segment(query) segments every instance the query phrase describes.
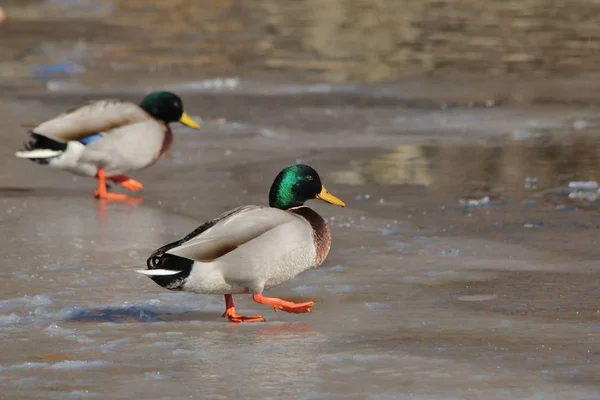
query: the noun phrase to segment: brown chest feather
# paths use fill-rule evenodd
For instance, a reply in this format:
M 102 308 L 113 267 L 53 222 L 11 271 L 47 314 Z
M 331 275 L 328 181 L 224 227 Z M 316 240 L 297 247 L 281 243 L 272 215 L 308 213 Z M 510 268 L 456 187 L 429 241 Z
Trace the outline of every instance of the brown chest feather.
M 329 228 L 325 221 L 318 213 L 307 207 L 301 207 L 287 211 L 301 216 L 309 222 L 313 230 L 313 238 L 316 250 L 316 266 L 320 265 L 325 259 L 330 249 L 331 243 L 331 236 Z
M 150 164 L 151 165 L 152 165 L 157 162 L 160 158 L 168 152 L 173 142 L 173 135 L 171 130 L 169 126 L 167 125 L 166 124 L 166 129 L 162 145 L 160 150 L 156 157 L 154 158 Z

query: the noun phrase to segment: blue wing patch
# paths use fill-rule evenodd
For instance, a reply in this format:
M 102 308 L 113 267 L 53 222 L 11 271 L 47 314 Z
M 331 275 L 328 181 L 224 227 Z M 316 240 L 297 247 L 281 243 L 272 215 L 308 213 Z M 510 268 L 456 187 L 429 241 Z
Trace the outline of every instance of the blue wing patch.
M 102 138 L 102 134 L 98 133 L 96 133 L 82 139 L 80 141 L 82 144 L 87 145 L 101 138 Z

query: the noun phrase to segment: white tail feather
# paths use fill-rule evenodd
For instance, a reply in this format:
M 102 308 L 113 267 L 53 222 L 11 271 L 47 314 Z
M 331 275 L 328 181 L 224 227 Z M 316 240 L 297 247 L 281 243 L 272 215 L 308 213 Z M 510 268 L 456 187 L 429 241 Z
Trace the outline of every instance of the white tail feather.
M 165 276 L 174 275 L 179 273 L 183 271 L 179 271 L 160 269 L 154 269 L 150 270 L 146 269 L 144 270 L 135 270 L 135 272 L 145 275 L 150 276 Z
M 16 157 L 21 158 L 31 158 L 38 159 L 49 158 L 56 157 L 64 152 L 60 150 L 40 149 L 28 151 L 17 151 L 15 154 Z

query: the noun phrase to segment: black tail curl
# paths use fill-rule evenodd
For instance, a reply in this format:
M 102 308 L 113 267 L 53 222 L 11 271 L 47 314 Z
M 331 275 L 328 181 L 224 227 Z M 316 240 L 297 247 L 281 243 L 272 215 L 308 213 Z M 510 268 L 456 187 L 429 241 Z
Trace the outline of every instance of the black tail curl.
M 29 142 L 24 143 L 24 147 L 23 150 L 28 151 L 39 149 L 45 149 L 59 151 L 65 151 L 67 148 L 67 144 L 55 140 L 42 135 L 36 133 L 30 130 L 30 136 L 31 138 Z M 38 159 L 33 158 L 29 160 L 39 164 L 44 165 L 48 164 L 50 159 L 46 158 Z

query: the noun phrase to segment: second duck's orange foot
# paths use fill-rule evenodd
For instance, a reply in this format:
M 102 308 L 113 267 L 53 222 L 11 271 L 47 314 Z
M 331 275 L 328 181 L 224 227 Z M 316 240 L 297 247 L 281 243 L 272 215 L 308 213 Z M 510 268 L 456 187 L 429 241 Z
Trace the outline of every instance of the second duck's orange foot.
M 131 191 L 135 192 L 136 191 L 142 190 L 144 187 L 142 183 L 134 179 L 127 177 L 128 176 L 118 175 L 120 176 L 116 176 L 109 178 L 112 181 L 119 184 L 120 185 Z
M 95 197 L 99 199 L 111 200 L 120 201 L 126 201 L 130 199 L 126 194 L 108 192 L 106 191 L 96 191 L 94 194 Z
M 275 312 L 280 311 L 284 311 L 289 313 L 293 313 L 297 314 L 310 312 L 315 303 L 311 301 L 302 303 L 296 303 L 276 298 L 265 297 L 260 294 L 253 294 L 253 300 L 258 303 L 268 305 L 273 307 Z

